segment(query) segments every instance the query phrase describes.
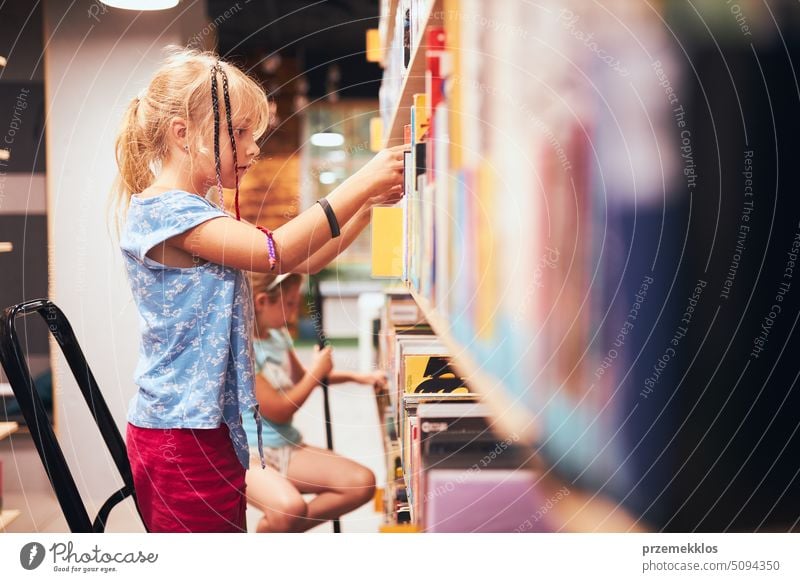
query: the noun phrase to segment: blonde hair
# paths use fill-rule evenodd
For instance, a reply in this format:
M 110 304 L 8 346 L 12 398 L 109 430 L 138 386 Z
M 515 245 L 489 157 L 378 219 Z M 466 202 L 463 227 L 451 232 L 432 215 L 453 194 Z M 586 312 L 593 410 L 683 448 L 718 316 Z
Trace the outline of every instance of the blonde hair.
M 213 157 L 213 144 L 210 148 L 206 143 L 213 126 L 211 71 L 216 64 L 222 66 L 228 78 L 232 117 L 250 117 L 256 140 L 266 132 L 269 122 L 269 102 L 263 89 L 257 82 L 232 64 L 223 61 L 214 53 L 174 46 L 166 48 L 167 56 L 144 91 L 130 102 L 125 112 L 115 145 L 117 163 L 119 171 L 109 203 L 109 209 L 117 234 L 123 224 L 131 196 L 141 192 L 152 184 L 167 154 L 167 138 L 170 122 L 177 117 L 185 119 L 189 128 L 190 151 L 200 155 Z M 224 104 L 220 97 L 219 106 L 224 121 Z
M 250 272 L 250 278 L 253 298 L 259 293 L 266 293 L 271 304 L 278 300 L 283 293 L 295 285 L 300 285 L 303 280 L 303 275 L 296 273 L 289 274 L 281 281 L 277 285 L 270 289 L 271 284 L 279 277 L 270 273 L 260 273 Z

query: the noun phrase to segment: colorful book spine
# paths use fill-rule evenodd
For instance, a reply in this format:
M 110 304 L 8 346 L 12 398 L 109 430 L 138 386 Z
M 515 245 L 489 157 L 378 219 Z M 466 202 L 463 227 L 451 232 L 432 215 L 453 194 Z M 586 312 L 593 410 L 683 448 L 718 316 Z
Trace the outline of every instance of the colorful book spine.
M 437 138 L 436 128 L 433 122 L 437 108 L 442 102 L 444 98 L 444 86 L 443 70 L 447 70 L 443 65 L 443 61 L 446 57 L 445 48 L 445 32 L 443 27 L 433 26 L 428 29 L 426 58 L 425 91 L 428 97 L 427 104 L 427 115 L 431 121 L 429 131 L 429 141 L 433 143 Z M 428 160 L 426 164 L 429 174 L 428 180 L 432 182 L 435 178 L 435 147 L 430 147 L 427 152 Z
M 416 144 L 426 139 L 425 135 L 428 129 L 430 117 L 427 105 L 427 96 L 424 92 L 412 95 L 413 106 L 411 116 L 413 129 L 412 144 Z
M 411 209 L 413 194 L 413 160 L 411 151 L 404 153 L 404 195 L 400 205 L 402 212 L 403 231 L 402 280 L 409 281 L 409 265 L 412 247 L 414 243 L 414 239 L 411 228 Z
M 432 293 L 437 310 L 443 317 L 447 318 L 450 311 L 450 275 L 451 225 L 454 221 L 452 211 L 451 192 L 452 175 L 447 171 L 449 158 L 448 127 L 449 114 L 446 105 L 443 103 L 435 109 L 432 124 L 436 138 L 432 142 L 432 146 L 429 150 L 435 150 L 433 157 L 434 163 L 445 171 L 438 171 L 433 167 L 429 170 L 432 174 L 435 217 L 433 246 L 435 275 Z

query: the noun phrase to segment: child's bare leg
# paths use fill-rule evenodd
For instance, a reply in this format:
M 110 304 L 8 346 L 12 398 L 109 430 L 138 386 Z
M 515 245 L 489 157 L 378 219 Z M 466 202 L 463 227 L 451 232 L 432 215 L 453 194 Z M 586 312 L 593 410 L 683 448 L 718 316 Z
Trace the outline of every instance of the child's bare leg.
M 285 478 L 272 468 L 262 469 L 258 461 L 253 461 L 246 475 L 246 487 L 247 502 L 265 513 L 257 525 L 256 533 L 305 531 L 297 528 L 304 525 L 307 512 L 307 506 L 299 491 Z
M 317 493 L 316 497 L 308 503 L 307 515 L 296 524 L 303 531 L 310 529 L 323 522 L 337 518 L 359 507 L 373 498 L 375 489 L 375 477 L 369 469 L 351 460 L 326 450 L 305 445 L 294 450 L 288 468 L 288 477 L 293 486 L 302 493 Z

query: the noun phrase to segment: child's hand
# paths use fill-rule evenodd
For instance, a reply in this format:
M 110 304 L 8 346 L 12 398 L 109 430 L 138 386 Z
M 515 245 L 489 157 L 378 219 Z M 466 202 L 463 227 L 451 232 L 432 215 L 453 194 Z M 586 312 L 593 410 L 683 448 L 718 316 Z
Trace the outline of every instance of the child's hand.
M 385 389 L 387 384 L 387 378 L 385 372 L 379 370 L 370 373 L 364 374 L 362 378 L 361 383 L 373 386 L 375 390 L 379 392 Z
M 397 189 L 392 188 L 384 191 L 368 199 L 363 208 L 366 210 L 376 206 L 390 206 L 395 204 L 403 198 L 404 194 L 402 184 L 401 187 Z
M 317 381 L 321 381 L 328 376 L 333 368 L 332 351 L 331 345 L 322 349 L 317 345 L 315 349 L 311 366 L 309 371 Z
M 402 197 L 403 181 L 403 160 L 404 152 L 410 148 L 406 144 L 385 149 L 379 152 L 357 172 L 353 175 L 354 179 L 363 180 L 369 195 L 366 201 L 367 206 L 373 206 L 377 204 L 392 204 L 396 202 Z

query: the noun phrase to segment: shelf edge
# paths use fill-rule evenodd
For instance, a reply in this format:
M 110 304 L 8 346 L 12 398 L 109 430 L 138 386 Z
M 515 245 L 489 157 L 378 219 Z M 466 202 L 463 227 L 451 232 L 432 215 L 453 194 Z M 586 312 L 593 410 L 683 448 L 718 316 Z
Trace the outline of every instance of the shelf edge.
M 453 365 L 482 398 L 489 408 L 494 422 L 493 427 L 501 436 L 514 439 L 522 444 L 533 445 L 540 433 L 535 419 L 518 405 L 514 405 L 502 388 L 502 383 L 480 368 L 466 349 L 451 334 L 446 320 L 431 306 L 429 301 L 409 286 L 408 290 L 427 320 L 436 335 L 450 352 Z

